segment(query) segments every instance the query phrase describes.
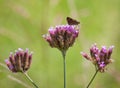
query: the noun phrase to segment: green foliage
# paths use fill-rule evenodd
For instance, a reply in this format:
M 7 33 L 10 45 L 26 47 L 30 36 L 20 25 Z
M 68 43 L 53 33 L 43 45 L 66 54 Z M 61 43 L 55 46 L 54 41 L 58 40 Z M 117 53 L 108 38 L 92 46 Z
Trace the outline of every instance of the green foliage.
M 105 45 L 115 45 L 115 49 L 112 56 L 115 62 L 109 66 L 107 72 L 103 74 L 99 73 L 94 81 L 91 86 L 91 88 L 118 88 L 120 85 L 120 54 L 119 56 L 120 50 L 120 25 L 119 27 L 120 21 L 120 0 L 0 0 L 0 63 L 5 64 L 4 60 L 9 57 L 9 52 L 14 52 L 14 50 L 19 48 L 19 47 L 24 49 L 27 48 L 34 52 L 33 57 L 33 61 L 31 67 L 28 72 L 33 80 L 42 88 L 63 88 L 63 72 L 62 57 L 61 52 L 56 49 L 52 49 L 48 44 L 42 37 L 43 34 L 46 34 L 49 27 L 61 24 L 66 24 L 66 17 L 69 16 L 76 19 L 80 21 L 81 25 L 80 33 L 78 38 L 73 47 L 68 50 L 66 58 L 67 62 L 67 87 L 70 88 L 85 88 L 85 87 L 94 73 L 94 68 L 92 64 L 81 57 L 80 52 L 83 51 L 89 52 L 89 48 L 93 43 L 97 43 L 98 46 Z M 25 88 L 24 86 L 10 79 L 8 76 L 11 75 L 15 77 L 30 86 L 32 86 L 27 79 L 22 78 L 20 74 L 13 74 L 7 69 L 4 66 L 0 65 L 0 88 Z

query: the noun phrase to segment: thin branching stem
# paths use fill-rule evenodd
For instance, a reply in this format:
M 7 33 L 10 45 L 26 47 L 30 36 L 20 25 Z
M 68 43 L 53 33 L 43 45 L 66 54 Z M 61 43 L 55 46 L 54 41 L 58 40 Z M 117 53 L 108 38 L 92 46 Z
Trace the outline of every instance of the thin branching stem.
M 65 60 L 66 55 L 66 51 L 64 51 L 62 52 L 63 60 L 63 66 L 64 78 L 64 88 L 66 88 L 66 58 Z
M 24 74 L 29 81 L 36 87 L 34 88 L 39 88 L 33 81 L 30 77 L 25 71 Z
M 86 88 L 90 88 L 89 87 L 93 81 L 97 74 L 99 70 L 96 70 L 96 71 L 89 83 Z

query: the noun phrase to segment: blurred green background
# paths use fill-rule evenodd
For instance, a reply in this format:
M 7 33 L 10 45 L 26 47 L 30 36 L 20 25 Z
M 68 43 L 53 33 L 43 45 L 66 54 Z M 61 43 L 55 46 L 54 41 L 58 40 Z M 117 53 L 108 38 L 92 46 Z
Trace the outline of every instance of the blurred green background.
M 96 42 L 99 48 L 103 45 L 109 46 L 111 45 L 115 45 L 115 48 L 112 57 L 114 59 L 114 63 L 110 64 L 108 67 L 107 72 L 103 73 L 99 73 L 96 77 L 90 88 L 120 88 L 120 54 L 119 56 L 120 50 L 120 0 L 0 0 L 0 88 L 26 88 L 25 85 L 30 86 L 34 88 L 30 83 L 25 77 L 25 76 L 19 73 L 18 74 L 14 74 L 7 69 L 6 68 L 4 60 L 8 58 L 10 52 L 14 52 L 16 49 L 21 48 L 25 49 L 28 48 L 34 52 L 33 57 L 31 68 L 29 69 L 28 73 L 35 82 L 42 88 L 63 88 L 63 72 L 62 57 L 61 52 L 54 48 L 51 48 L 47 42 L 42 38 L 42 35 L 48 33 L 49 27 L 61 24 L 66 24 L 66 17 L 69 16 L 78 20 L 81 24 L 80 33 L 73 47 L 69 48 L 66 59 L 67 59 L 67 88 L 83 88 L 87 85 L 94 73 L 94 68 L 93 64 L 82 57 L 79 52 L 83 51 L 89 53 L 89 47 Z

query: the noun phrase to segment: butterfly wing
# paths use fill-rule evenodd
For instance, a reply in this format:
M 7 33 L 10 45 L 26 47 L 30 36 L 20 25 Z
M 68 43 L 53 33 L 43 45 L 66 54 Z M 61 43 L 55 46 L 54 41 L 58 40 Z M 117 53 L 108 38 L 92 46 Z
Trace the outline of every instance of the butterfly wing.
M 66 18 L 68 24 L 71 25 L 77 25 L 81 23 L 69 17 Z

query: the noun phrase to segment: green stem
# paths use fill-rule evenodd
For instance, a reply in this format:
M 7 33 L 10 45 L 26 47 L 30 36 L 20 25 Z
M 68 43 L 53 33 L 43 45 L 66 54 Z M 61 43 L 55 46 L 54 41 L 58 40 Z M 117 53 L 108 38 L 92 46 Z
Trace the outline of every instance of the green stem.
M 62 52 L 63 58 L 63 66 L 64 78 L 64 88 L 66 88 L 66 61 L 65 57 L 66 55 L 66 51 L 64 51 Z
M 39 88 L 33 81 L 27 73 L 24 73 L 24 74 L 27 78 L 35 87 L 35 88 Z
M 86 88 L 90 88 L 89 87 L 93 81 L 97 74 L 99 70 L 96 70 L 96 71 L 89 83 Z

